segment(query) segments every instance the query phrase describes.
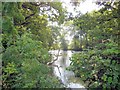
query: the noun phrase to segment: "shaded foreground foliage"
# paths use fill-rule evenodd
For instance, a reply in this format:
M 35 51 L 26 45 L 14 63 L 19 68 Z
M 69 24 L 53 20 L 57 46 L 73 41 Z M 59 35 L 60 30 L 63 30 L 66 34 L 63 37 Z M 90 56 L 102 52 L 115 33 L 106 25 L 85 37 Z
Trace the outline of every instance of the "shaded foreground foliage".
M 120 64 L 118 60 L 117 59 L 118 51 L 116 49 L 119 47 L 112 44 L 112 49 L 106 49 L 100 50 L 102 49 L 94 48 L 93 50 L 83 51 L 79 53 L 73 55 L 71 61 L 72 61 L 71 66 L 69 69 L 74 71 L 76 76 L 79 77 L 80 77 L 80 79 L 84 81 L 87 87 L 94 88 L 114 88 L 119 89 L 120 83 L 119 84 L 120 78 L 120 69 L 119 71 L 120 65 L 118 64 Z M 107 43 L 105 46 L 109 46 Z
M 47 62 L 51 61 L 51 57 L 48 52 L 51 48 L 60 48 L 56 45 L 58 42 L 57 37 L 60 33 L 58 27 L 48 26 L 48 21 L 52 22 L 57 21 L 60 25 L 64 20 L 64 15 L 65 11 L 62 7 L 60 2 L 51 3 L 53 2 L 38 2 L 40 3 L 30 2 L 25 3 L 23 2 L 14 2 L 16 3 L 2 2 L 2 34 L 0 34 L 0 37 L 2 37 L 1 44 L 2 51 L 0 53 L 0 57 L 2 57 L 2 87 L 5 88 L 59 88 L 63 86 L 58 79 L 53 77 L 51 72 L 51 68 L 47 66 Z M 107 88 L 114 89 L 112 88 L 119 89 L 120 87 L 120 63 L 119 58 L 120 60 L 119 46 L 118 48 L 119 43 L 119 39 L 118 37 L 120 33 L 119 31 L 120 27 L 120 2 L 115 2 L 112 4 L 108 2 L 104 3 L 104 7 L 98 11 L 79 16 L 79 15 L 75 17 L 73 22 L 76 29 L 76 34 L 73 39 L 72 43 L 73 45 L 73 49 L 77 50 L 78 49 L 83 51 L 79 53 L 74 54 L 71 59 L 71 65 L 69 69 L 74 71 L 76 76 L 78 77 L 86 83 L 86 87 L 97 88 Z M 62 46 L 60 47 L 67 50 L 67 44 L 64 38 L 64 34 L 60 37 Z
M 31 38 L 26 35 L 23 35 L 20 40 L 17 40 L 16 45 L 16 46 L 13 45 L 6 49 L 5 53 L 3 55 L 4 62 L 3 63 L 4 67 L 3 68 L 3 87 L 6 88 L 49 88 L 61 87 L 59 81 L 57 79 L 53 78 L 51 72 L 51 68 L 49 68 L 46 64 L 49 60 L 50 62 L 50 57 L 48 53 L 47 49 L 46 49 L 42 46 L 41 42 L 37 41 L 33 41 Z
M 114 5 L 111 5 L 108 1 L 103 8 L 98 11 L 92 12 L 93 13 L 88 13 L 79 17 L 76 17 L 74 20 L 74 25 L 78 28 L 81 33 L 80 34 L 84 37 L 81 41 L 79 45 L 83 45 L 81 46 L 84 51 L 74 54 L 71 59 L 71 65 L 69 68 L 69 69 L 74 71 L 76 76 L 78 77 L 86 83 L 86 87 L 93 88 L 105 88 L 114 89 L 118 90 L 120 87 L 120 59 L 119 46 L 118 48 L 119 43 L 119 39 L 118 37 L 120 33 L 119 31 L 120 29 L 119 25 L 120 19 L 120 2 L 114 2 Z M 110 7 L 115 7 L 113 8 Z
M 2 87 L 5 88 L 59 88 L 64 86 L 61 83 L 57 78 L 53 77 L 51 67 L 47 66 L 47 62 L 51 61 L 51 57 L 48 52 L 49 49 L 52 45 L 54 38 L 53 40 L 51 29 L 48 25 L 48 19 L 53 22 L 56 21 L 56 17 L 59 23 L 62 23 L 64 16 L 64 12 L 60 2 L 52 3 L 43 2 L 45 3 L 39 2 L 40 3 L 32 2 L 25 2 L 27 3 L 21 2 L 3 2 L 2 5 L 2 33 L 0 36 L 2 36 L 1 45 L 2 50 L 0 54 L 2 57 Z M 53 19 L 53 15 L 49 15 L 48 11 L 49 12 L 55 13 L 52 11 L 56 11 L 57 13 Z M 55 6 L 59 4 L 59 7 Z

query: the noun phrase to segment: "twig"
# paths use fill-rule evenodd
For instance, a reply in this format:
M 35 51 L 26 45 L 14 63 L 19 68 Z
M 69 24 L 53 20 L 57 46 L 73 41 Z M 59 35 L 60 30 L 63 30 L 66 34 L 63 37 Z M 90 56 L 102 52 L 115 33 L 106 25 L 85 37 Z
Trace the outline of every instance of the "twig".
M 62 66 L 54 65 L 53 64 L 54 62 L 58 60 L 59 52 L 60 54 L 60 48 L 58 51 L 58 54 L 54 56 L 56 56 L 56 59 L 52 60 L 52 61 L 47 63 L 47 65 L 52 66 L 53 66 L 57 67 L 61 77 L 61 73 L 59 68 Z
M 54 62 L 58 60 L 58 56 L 59 56 L 60 49 L 59 48 L 58 53 L 59 54 L 55 55 L 57 58 L 53 60 L 52 61 L 47 63 L 47 65 L 52 65 Z

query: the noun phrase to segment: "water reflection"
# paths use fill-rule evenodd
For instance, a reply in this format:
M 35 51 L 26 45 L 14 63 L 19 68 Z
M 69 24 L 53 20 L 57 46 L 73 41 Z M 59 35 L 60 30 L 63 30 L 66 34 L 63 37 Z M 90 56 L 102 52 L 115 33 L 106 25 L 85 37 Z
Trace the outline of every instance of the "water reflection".
M 54 67 L 53 69 L 55 76 L 59 77 L 64 85 L 65 85 L 69 88 L 86 88 L 84 86 L 79 83 L 75 82 L 76 80 L 77 82 L 77 78 L 75 78 L 74 72 L 66 70 L 66 69 L 70 64 L 71 61 L 69 59 L 72 55 L 73 52 L 71 51 L 66 51 L 60 50 L 60 55 L 58 56 L 58 60 L 54 62 L 54 65 L 57 65 L 59 67 Z M 49 52 L 53 55 L 53 59 L 57 58 L 55 57 L 58 53 L 58 50 L 53 50 Z

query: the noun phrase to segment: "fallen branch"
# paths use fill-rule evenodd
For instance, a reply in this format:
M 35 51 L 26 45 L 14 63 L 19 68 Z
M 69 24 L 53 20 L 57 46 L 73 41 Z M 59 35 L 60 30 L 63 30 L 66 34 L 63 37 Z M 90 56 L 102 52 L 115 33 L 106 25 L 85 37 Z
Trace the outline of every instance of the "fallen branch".
M 60 48 L 58 51 L 58 54 L 54 56 L 56 56 L 56 59 L 52 60 L 52 61 L 47 63 L 47 65 L 52 65 L 56 60 L 57 62 L 59 54 L 60 52 Z
M 61 73 L 59 68 L 62 66 L 54 65 L 53 64 L 54 62 L 58 60 L 59 52 L 60 54 L 60 48 L 58 51 L 58 54 L 54 56 L 56 56 L 56 59 L 52 60 L 52 61 L 47 63 L 47 65 L 57 67 L 60 74 L 61 77 Z

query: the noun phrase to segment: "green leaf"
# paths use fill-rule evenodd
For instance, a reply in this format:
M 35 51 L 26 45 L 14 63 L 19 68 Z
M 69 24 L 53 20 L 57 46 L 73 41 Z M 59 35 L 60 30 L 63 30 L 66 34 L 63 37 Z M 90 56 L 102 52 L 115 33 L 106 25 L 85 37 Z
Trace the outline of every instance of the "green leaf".
M 112 83 L 112 77 L 108 77 L 108 83 Z
M 106 75 L 103 75 L 102 79 L 105 81 L 106 81 L 107 77 Z

